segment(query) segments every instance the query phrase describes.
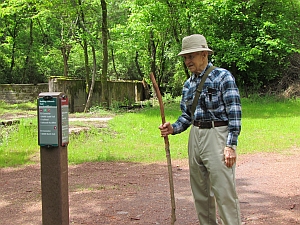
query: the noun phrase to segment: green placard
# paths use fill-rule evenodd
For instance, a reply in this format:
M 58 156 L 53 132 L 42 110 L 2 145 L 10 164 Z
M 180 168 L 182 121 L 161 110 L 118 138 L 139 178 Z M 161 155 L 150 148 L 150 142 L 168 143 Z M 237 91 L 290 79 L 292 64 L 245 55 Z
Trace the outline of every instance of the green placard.
M 50 146 L 57 147 L 58 145 L 58 132 L 59 126 L 58 128 L 57 107 L 57 98 L 52 98 L 48 100 L 47 100 L 43 98 L 39 98 L 38 103 L 39 109 L 39 145 L 42 146 Z

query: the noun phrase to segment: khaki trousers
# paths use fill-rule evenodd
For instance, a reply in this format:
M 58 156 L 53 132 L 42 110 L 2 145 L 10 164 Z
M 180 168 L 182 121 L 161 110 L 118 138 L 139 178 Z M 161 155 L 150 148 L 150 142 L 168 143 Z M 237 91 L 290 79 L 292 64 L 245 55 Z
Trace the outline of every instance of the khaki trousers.
M 235 164 L 232 168 L 228 168 L 225 164 L 224 159 L 224 150 L 228 133 L 227 126 L 216 127 L 211 129 L 199 129 L 198 127 L 192 126 L 190 132 L 188 147 L 189 153 L 190 182 L 195 204 L 196 211 L 201 225 L 217 225 L 216 208 L 224 225 L 240 225 L 241 223 L 239 201 L 236 193 L 235 172 Z

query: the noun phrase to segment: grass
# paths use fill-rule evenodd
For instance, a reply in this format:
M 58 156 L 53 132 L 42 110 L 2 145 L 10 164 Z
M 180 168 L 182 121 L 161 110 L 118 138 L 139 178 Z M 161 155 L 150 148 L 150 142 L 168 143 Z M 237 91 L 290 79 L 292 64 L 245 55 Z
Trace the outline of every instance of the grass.
M 158 161 L 164 159 L 164 140 L 160 137 L 158 127 L 161 122 L 159 111 L 157 107 L 156 107 L 143 110 L 137 113 L 118 114 L 113 120 L 109 121 L 109 128 L 103 130 L 99 133 L 95 128 L 88 133 L 82 133 L 77 137 L 72 137 L 69 147 L 69 158 L 70 162 L 84 162 L 87 157 L 89 161 L 109 161 L 116 160 L 140 162 L 149 162 Z M 187 156 L 186 149 L 187 140 L 182 140 L 187 138 L 186 134 L 185 136 L 174 136 L 170 137 L 170 141 L 172 141 L 172 145 L 176 146 L 172 151 L 172 155 L 177 158 Z M 80 147 L 83 141 L 90 143 L 84 148 Z M 175 120 L 176 118 L 172 116 L 170 119 Z
M 242 131 L 239 140 L 239 152 L 242 153 L 271 152 L 284 152 L 294 147 L 296 148 L 300 146 L 300 134 L 299 130 L 300 118 L 300 99 L 281 101 L 274 98 L 260 98 L 256 100 L 248 99 L 242 99 L 243 110 Z
M 15 104 L 8 104 L 2 101 L 0 101 L 0 115 L 8 114 L 13 115 L 20 114 L 18 113 L 23 113 L 23 115 L 25 110 L 26 112 L 26 114 L 30 114 L 32 115 L 36 113 L 36 111 L 33 111 L 36 109 L 37 103 L 35 102 L 30 102 Z
M 21 119 L 19 124 L 5 127 L 1 126 L 0 129 L 0 168 L 3 167 L 13 166 L 26 164 L 31 163 L 31 157 L 38 152 L 37 143 L 37 129 L 38 131 L 37 125 L 36 118 L 29 119 Z
M 99 129 L 93 126 L 89 131 L 70 135 L 70 143 L 68 147 L 68 151 L 69 163 L 74 164 L 97 161 L 117 161 L 150 162 L 161 161 L 165 160 L 164 139 L 160 137 L 158 127 L 161 122 L 159 107 L 157 106 L 133 112 L 114 112 L 114 118 L 110 120 L 108 128 L 103 128 Z M 244 154 L 260 152 L 269 152 L 284 153 L 292 151 L 291 149 L 299 149 L 300 143 L 300 134 L 299 130 L 300 118 L 300 99 L 294 100 L 279 100 L 269 97 L 268 98 L 242 99 L 243 114 L 242 125 L 242 130 L 239 140 L 238 150 L 239 154 Z M 14 166 L 26 164 L 35 163 L 32 157 L 39 154 L 39 147 L 37 144 L 37 122 L 36 118 L 29 118 L 20 120 L 20 124 L 9 127 L 0 127 L 0 167 Z M 188 131 L 181 134 L 173 136 L 169 136 L 170 147 L 172 159 L 187 158 Z M 167 121 L 174 122 L 180 114 L 178 102 L 165 104 L 165 113 Z M 100 112 L 94 111 L 92 117 L 107 115 L 111 115 L 111 112 Z M 79 117 L 84 114 L 71 115 Z

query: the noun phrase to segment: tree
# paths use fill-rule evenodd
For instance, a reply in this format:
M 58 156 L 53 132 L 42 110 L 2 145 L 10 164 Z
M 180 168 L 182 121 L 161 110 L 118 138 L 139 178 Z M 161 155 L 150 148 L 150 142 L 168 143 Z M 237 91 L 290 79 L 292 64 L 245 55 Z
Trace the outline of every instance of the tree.
M 290 8 L 293 1 L 283 1 L 279 0 L 273 1 L 262 1 L 258 0 L 254 1 L 219 1 L 214 9 L 216 13 L 220 17 L 214 17 L 213 33 L 215 36 L 211 41 L 216 53 L 214 58 L 220 65 L 230 69 L 237 78 L 239 85 L 243 87 L 246 91 L 249 86 L 258 90 L 262 87 L 280 76 L 287 62 L 285 57 L 290 54 L 293 48 L 295 43 L 291 43 L 291 31 L 295 25 L 290 18 Z M 297 23 L 299 24 L 299 18 Z
M 107 74 L 108 64 L 108 38 L 107 11 L 107 5 L 105 0 L 101 0 L 102 14 L 102 35 L 103 55 L 102 65 L 101 84 L 101 92 L 102 102 L 108 104 L 105 106 L 109 107 L 108 92 Z
M 183 82 L 190 75 L 182 60 L 177 55 L 181 48 L 181 41 L 184 36 L 194 33 L 200 33 L 206 36 L 209 46 L 216 52 L 211 58 L 215 65 L 229 69 L 236 78 L 238 84 L 244 92 L 258 91 L 283 77 L 283 72 L 288 65 L 290 56 L 300 51 L 300 2 L 296 0 L 213 0 L 203 0 L 199 1 L 187 0 L 108 0 L 104 1 L 88 0 L 83 1 L 39 0 L 2 0 L 0 6 L 0 83 L 22 83 L 47 81 L 50 76 L 59 76 L 63 75 L 73 78 L 85 79 L 87 92 L 90 87 L 90 78 L 101 79 L 103 101 L 108 102 L 107 80 L 119 79 L 142 80 L 150 81 L 148 76 L 151 70 L 155 75 L 160 87 L 176 96 L 180 95 Z M 99 65 L 94 66 L 95 58 Z M 101 76 L 97 76 L 99 71 L 101 67 Z
M 90 87 L 88 96 L 85 107 L 84 112 L 84 113 L 88 112 L 89 108 L 90 110 L 92 95 L 93 97 L 93 92 L 95 84 L 95 80 L 97 68 L 96 58 L 95 47 L 92 45 L 93 64 L 93 70 L 91 86 Z

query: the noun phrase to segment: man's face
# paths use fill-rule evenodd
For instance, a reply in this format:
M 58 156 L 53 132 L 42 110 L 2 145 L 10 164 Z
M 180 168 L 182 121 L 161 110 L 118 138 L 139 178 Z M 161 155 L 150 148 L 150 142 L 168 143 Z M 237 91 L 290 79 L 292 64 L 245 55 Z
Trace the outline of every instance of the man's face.
M 205 52 L 193 52 L 195 53 L 190 53 L 183 55 L 185 65 L 186 65 L 189 70 L 193 73 L 198 74 L 202 72 L 206 67 L 207 65 L 206 57 L 205 56 Z

